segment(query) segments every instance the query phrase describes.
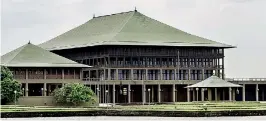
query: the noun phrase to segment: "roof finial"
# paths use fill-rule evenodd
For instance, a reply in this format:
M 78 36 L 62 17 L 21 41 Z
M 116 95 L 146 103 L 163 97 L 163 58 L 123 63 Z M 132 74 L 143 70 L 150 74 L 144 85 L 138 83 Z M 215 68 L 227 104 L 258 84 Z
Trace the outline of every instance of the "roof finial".
M 95 14 L 93 14 L 93 18 L 95 18 Z
M 137 12 L 136 6 L 134 11 Z

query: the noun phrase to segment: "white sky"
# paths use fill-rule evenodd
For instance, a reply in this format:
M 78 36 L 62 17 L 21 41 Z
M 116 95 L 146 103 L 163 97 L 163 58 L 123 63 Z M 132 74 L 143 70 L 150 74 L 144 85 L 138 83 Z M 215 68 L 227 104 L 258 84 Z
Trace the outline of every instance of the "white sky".
M 258 77 L 266 77 L 266 0 L 2 0 L 1 7 L 1 55 L 6 53 L 25 44 L 30 40 L 34 44 L 39 44 L 67 31 L 91 19 L 94 13 L 97 16 L 134 10 L 135 5 L 138 11 L 150 17 L 177 28 L 193 34 L 219 42 L 237 46 L 235 49 L 229 49 L 225 51 L 225 67 L 226 77 L 253 78 Z

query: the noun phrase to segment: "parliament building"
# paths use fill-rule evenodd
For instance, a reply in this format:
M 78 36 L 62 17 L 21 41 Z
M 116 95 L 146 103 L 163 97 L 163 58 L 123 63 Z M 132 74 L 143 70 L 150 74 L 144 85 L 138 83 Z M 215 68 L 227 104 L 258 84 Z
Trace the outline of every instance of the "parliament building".
M 91 88 L 99 98 L 99 103 L 128 104 L 166 103 L 179 102 L 229 100 L 231 101 L 265 101 L 266 78 L 244 79 L 231 79 L 225 78 L 224 50 L 236 47 L 227 44 L 221 43 L 200 37 L 183 31 L 153 19 L 135 10 L 135 11 L 124 12 L 115 14 L 95 17 L 83 24 L 39 45 L 27 44 L 1 57 L 1 64 L 10 68 L 13 72 L 15 79 L 22 83 L 24 94 L 21 100 L 21 104 L 31 101 L 34 104 L 52 104 L 51 97 L 51 93 L 55 88 L 59 88 L 66 83 L 83 83 Z M 222 93 L 216 96 L 208 92 L 217 92 L 216 89 L 206 91 L 202 90 L 201 96 L 195 96 L 198 90 L 187 88 L 186 87 L 204 80 L 212 76 L 216 76 L 222 79 L 243 86 L 240 88 L 233 89 L 233 93 L 229 93 L 232 90 L 219 90 L 217 91 Z M 227 98 L 228 94 L 232 97 Z

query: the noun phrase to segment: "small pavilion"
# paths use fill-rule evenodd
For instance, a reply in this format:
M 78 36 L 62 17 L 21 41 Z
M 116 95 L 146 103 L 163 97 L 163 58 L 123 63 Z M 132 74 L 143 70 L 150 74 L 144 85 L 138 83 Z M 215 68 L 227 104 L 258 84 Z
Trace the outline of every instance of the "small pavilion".
M 231 101 L 235 100 L 235 94 L 239 94 L 239 92 L 238 88 L 240 88 L 243 86 L 236 84 L 232 83 L 222 79 L 214 75 L 202 81 L 192 85 L 185 87 L 192 91 L 193 102 L 194 101 L 200 101 L 198 100 L 205 101 L 214 101 L 227 100 Z M 201 93 L 199 95 L 199 91 L 200 89 Z M 198 98 L 201 97 L 201 99 Z

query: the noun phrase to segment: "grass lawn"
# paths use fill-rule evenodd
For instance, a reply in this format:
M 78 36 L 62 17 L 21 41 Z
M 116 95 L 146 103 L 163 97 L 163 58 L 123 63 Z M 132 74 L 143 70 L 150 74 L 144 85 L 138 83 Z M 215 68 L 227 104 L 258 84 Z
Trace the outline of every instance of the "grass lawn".
M 133 111 L 140 110 L 165 111 L 218 111 L 239 110 L 266 110 L 266 103 L 254 102 L 184 102 L 182 103 L 168 104 L 148 105 L 137 105 L 121 106 L 117 105 L 113 107 L 75 107 L 73 108 L 53 106 L 30 106 L 16 105 L 18 106 L 12 105 L 1 105 L 1 112 L 50 112 L 71 111 L 83 111 L 104 110 L 120 110 Z

